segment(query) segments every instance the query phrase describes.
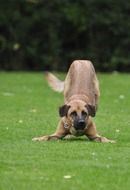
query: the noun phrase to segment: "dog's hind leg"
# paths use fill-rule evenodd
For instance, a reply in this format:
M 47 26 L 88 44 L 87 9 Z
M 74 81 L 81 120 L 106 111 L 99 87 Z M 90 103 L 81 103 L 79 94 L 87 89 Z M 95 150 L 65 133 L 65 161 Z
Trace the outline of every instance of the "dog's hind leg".
M 96 111 L 98 108 L 99 99 L 100 95 L 99 82 L 95 74 L 94 76 L 94 80 L 93 81 L 94 87 L 95 101 Z

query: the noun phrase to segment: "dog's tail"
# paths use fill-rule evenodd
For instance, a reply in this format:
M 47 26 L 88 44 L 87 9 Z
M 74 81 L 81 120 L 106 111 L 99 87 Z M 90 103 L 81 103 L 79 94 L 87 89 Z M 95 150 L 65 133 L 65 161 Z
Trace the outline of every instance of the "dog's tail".
M 45 75 L 49 85 L 53 90 L 59 92 L 63 92 L 64 88 L 64 81 L 59 80 L 56 76 L 49 72 L 46 72 Z

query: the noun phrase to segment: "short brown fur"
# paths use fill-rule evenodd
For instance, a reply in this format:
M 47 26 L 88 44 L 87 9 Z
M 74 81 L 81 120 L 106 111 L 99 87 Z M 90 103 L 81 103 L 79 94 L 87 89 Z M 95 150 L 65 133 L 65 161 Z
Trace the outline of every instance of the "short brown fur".
M 53 89 L 57 91 L 60 91 L 64 90 L 64 106 L 61 107 L 60 110 L 61 119 L 60 120 L 57 129 L 54 134 L 46 136 L 38 137 L 37 137 L 32 140 L 37 141 L 44 141 L 54 139 L 61 139 L 67 136 L 67 135 L 71 135 L 78 136 L 85 135 L 91 140 L 99 142 L 115 142 L 112 140 L 110 140 L 105 137 L 100 136 L 97 132 L 96 130 L 96 126 L 92 120 L 92 117 L 94 117 L 96 113 L 100 94 L 99 87 L 99 83 L 96 76 L 94 67 L 93 66 L 91 62 L 86 60 L 75 60 L 71 65 L 67 74 L 65 81 L 63 82 L 59 80 L 53 75 L 50 73 L 47 74 L 47 78 L 48 82 Z M 83 117 L 84 118 L 85 126 L 81 131 L 80 127 L 77 131 L 75 123 L 76 119 L 73 117 L 77 117 L 79 118 Z M 76 116 L 72 115 L 75 114 Z

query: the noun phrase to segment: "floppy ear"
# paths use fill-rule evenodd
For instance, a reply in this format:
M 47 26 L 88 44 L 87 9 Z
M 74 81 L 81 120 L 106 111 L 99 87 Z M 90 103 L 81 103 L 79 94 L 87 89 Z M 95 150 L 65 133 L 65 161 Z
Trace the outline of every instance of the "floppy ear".
M 90 116 L 94 117 L 96 114 L 96 110 L 95 106 L 88 104 L 84 107 L 86 107 Z
M 70 107 L 71 106 L 69 106 L 65 104 L 66 105 L 61 106 L 59 109 L 59 113 L 60 117 L 62 117 L 66 116 L 68 111 Z

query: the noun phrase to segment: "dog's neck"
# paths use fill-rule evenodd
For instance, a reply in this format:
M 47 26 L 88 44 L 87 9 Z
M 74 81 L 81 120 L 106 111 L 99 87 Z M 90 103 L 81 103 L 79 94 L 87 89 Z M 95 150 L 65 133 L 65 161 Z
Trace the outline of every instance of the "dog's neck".
M 68 100 L 65 100 L 66 105 L 67 104 L 72 101 L 76 100 L 85 101 L 83 102 L 88 103 L 89 99 L 86 95 L 80 94 L 74 94 L 76 95 L 72 95 L 71 98 L 70 96 Z
M 62 122 L 63 120 L 64 127 L 67 131 L 68 130 L 72 127 L 73 127 L 73 122 L 68 119 L 65 117 L 63 117 Z

